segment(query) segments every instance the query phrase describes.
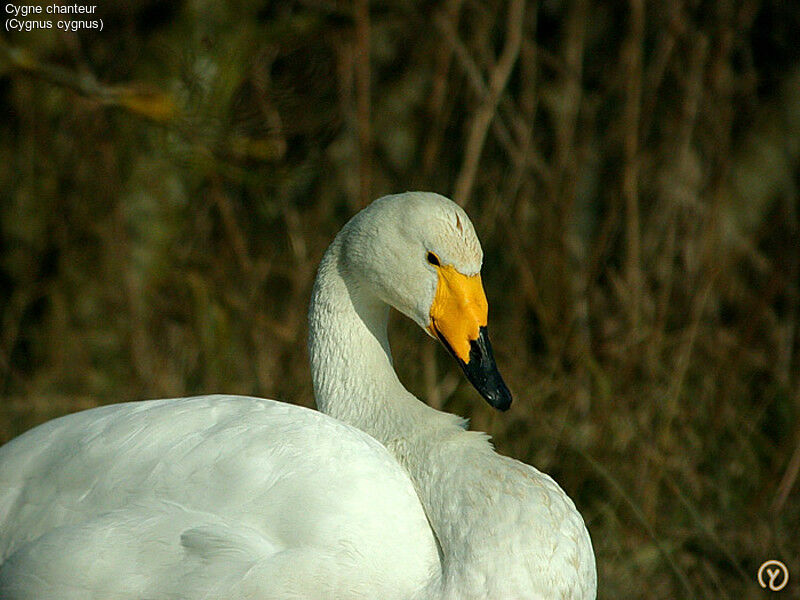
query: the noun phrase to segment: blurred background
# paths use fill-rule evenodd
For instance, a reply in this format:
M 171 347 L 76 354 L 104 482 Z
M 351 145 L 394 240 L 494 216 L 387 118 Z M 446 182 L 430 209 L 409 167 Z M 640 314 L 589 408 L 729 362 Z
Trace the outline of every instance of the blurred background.
M 778 0 L 655 1 L 543 0 L 447 0 L 443 2 L 316 0 L 105 0 L 88 19 L 102 19 L 103 28 L 67 32 L 52 29 L 0 33 L 0 443 L 56 416 L 106 403 L 217 392 L 252 394 L 313 406 L 305 345 L 307 304 L 317 262 L 340 226 L 373 197 L 415 188 L 444 193 L 466 207 L 485 246 L 484 275 L 495 354 L 517 402 L 507 414 L 493 414 L 463 379 L 448 355 L 412 324 L 394 317 L 391 337 L 401 380 L 430 405 L 473 418 L 473 427 L 491 432 L 499 450 L 551 473 L 575 501 L 593 534 L 602 598 L 754 598 L 770 596 L 755 583 L 758 566 L 768 558 L 786 561 L 794 581 L 776 598 L 800 596 L 800 201 L 800 4 Z

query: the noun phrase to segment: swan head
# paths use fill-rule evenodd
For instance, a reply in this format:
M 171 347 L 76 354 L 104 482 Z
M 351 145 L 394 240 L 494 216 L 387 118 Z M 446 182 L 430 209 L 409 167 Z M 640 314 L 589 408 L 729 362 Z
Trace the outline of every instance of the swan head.
M 513 399 L 497 369 L 487 331 L 488 306 L 480 275 L 483 253 L 473 226 L 463 209 L 450 200 L 438 194 L 423 192 L 407 192 L 378 199 L 353 218 L 343 232 L 343 262 L 348 272 L 380 299 L 414 321 L 432 337 L 439 340 L 456 360 L 470 382 L 490 405 L 500 410 L 507 410 Z

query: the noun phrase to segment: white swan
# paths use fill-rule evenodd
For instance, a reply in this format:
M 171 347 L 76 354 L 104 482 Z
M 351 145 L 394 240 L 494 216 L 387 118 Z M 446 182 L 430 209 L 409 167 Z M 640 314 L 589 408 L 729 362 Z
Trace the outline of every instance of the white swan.
M 387 336 L 388 307 L 393 305 L 445 344 L 485 399 L 504 410 L 512 400 L 496 369 L 486 333 L 487 306 L 480 279 L 482 251 L 468 216 L 448 199 L 430 193 L 408 193 L 377 200 L 345 225 L 323 258 L 311 300 L 309 345 L 315 394 L 321 413 L 270 400 L 229 396 L 208 396 L 105 406 L 51 421 L 0 447 L 0 597 L 7 599 L 344 599 L 592 599 L 596 593 L 595 563 L 589 535 L 572 502 L 552 479 L 527 465 L 494 453 L 485 434 L 465 431 L 463 419 L 428 408 L 402 387 L 393 369 Z

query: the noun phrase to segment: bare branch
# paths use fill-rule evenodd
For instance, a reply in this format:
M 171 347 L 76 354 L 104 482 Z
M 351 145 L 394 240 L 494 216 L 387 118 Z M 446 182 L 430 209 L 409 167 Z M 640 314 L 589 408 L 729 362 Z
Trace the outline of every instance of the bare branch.
M 362 207 L 367 205 L 371 199 L 371 100 L 370 33 L 369 0 L 355 0 L 354 12 L 356 40 L 355 65 L 355 75 L 358 141 L 359 149 L 359 202 Z
M 462 206 L 466 205 L 471 194 L 477 169 L 489 127 L 494 117 L 500 97 L 508 82 L 509 78 L 520 52 L 524 19 L 524 0 L 512 0 L 508 10 L 506 32 L 506 42 L 497 65 L 492 71 L 489 81 L 488 92 L 476 111 L 468 138 L 464 158 L 452 198 Z
M 622 58 L 625 74 L 625 103 L 623 115 L 623 145 L 622 194 L 626 212 L 626 277 L 628 289 L 628 301 L 630 323 L 633 331 L 637 331 L 640 323 L 642 284 L 640 249 L 640 222 L 638 196 L 639 160 L 638 156 L 641 101 L 642 57 L 644 38 L 644 0 L 630 0 L 629 32 L 622 49 Z

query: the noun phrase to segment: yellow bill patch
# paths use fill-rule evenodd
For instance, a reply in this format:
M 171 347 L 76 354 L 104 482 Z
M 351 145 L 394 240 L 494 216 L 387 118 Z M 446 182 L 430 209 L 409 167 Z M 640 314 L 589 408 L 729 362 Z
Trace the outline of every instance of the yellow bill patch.
M 484 292 L 480 275 L 468 276 L 461 274 L 452 265 L 437 266 L 438 282 L 435 296 L 430 312 L 429 332 L 436 338 L 439 333 L 445 339 L 459 359 L 465 363 L 469 363 L 470 342 L 478 339 L 480 328 L 487 325 L 488 315 L 488 303 Z

